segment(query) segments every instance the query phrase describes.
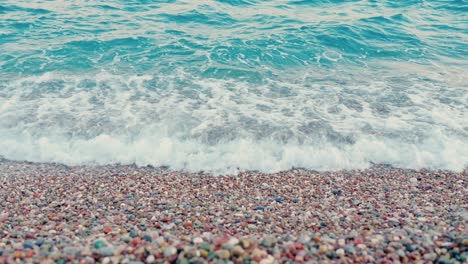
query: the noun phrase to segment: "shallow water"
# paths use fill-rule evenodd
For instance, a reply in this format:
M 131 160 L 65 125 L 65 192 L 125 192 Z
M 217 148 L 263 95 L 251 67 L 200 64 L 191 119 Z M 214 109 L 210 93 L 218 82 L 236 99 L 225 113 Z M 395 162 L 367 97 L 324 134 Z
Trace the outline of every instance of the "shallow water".
M 468 166 L 468 23 L 465 17 L 468 7 L 467 1 L 242 1 L 143 1 L 19 1 L 5 0 L 0 6 L 0 155 L 10 159 L 85 164 L 129 163 L 159 165 L 192 171 L 204 170 L 219 173 L 230 173 L 240 169 L 272 172 L 297 167 L 320 170 L 363 168 L 372 163 L 386 163 L 401 167 L 445 169 L 459 171 Z

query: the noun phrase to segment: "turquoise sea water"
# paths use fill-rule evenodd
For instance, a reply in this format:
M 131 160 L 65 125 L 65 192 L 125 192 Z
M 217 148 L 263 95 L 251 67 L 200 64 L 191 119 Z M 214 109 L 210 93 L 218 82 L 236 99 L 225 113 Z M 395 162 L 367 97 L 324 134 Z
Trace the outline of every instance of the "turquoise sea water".
M 296 167 L 324 170 L 362 168 L 374 163 L 386 163 L 401 167 L 461 170 L 468 165 L 468 2 L 463 0 L 441 1 L 352 1 L 220 0 L 178 1 L 120 0 L 98 1 L 75 0 L 21 1 L 5 0 L 0 3 L 0 155 L 8 159 L 84 164 L 128 163 L 162 165 L 193 171 L 203 170 L 218 173 L 231 173 L 240 170 L 278 171 Z

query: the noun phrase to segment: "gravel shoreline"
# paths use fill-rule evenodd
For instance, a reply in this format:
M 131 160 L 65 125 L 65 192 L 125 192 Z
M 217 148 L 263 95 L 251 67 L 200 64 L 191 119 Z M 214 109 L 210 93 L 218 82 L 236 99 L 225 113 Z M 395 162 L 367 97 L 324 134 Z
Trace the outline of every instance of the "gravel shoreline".
M 299 169 L 273 174 L 250 172 L 232 176 L 212 176 L 201 173 L 176 172 L 161 168 L 116 165 L 67 167 L 63 165 L 6 161 L 2 160 L 0 166 L 0 263 L 289 263 L 434 263 L 466 263 L 468 255 L 468 233 L 466 228 L 468 203 L 467 187 L 468 171 L 460 173 L 441 171 L 399 169 L 381 165 L 365 170 L 330 172 L 317 172 Z

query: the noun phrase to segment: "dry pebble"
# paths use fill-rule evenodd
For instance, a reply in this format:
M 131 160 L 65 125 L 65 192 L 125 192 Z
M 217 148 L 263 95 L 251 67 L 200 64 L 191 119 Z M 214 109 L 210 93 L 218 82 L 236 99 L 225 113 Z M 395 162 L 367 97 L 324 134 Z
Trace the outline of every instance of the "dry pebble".
M 248 172 L 233 176 L 214 176 L 202 173 L 191 173 L 172 171 L 162 168 L 115 165 L 99 166 L 67 166 L 56 164 L 44 164 L 1 160 L 0 168 L 0 263 L 244 263 L 425 263 L 467 263 L 468 233 L 466 229 L 468 201 L 467 190 L 467 172 L 456 173 L 443 171 L 397 169 L 382 165 L 363 170 L 318 173 L 313 171 L 298 169 L 272 174 Z

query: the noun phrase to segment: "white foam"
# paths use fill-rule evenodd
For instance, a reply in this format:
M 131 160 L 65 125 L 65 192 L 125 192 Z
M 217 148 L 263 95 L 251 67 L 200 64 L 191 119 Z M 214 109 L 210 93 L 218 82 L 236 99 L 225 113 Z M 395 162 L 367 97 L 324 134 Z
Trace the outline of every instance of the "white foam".
M 1 154 L 10 159 L 43 162 L 57 162 L 74 165 L 83 164 L 135 163 L 139 165 L 169 166 L 173 169 L 178 169 L 192 171 L 208 171 L 216 174 L 235 173 L 239 170 L 257 170 L 265 172 L 275 172 L 289 169 L 293 167 L 299 167 L 317 170 L 331 170 L 365 168 L 369 166 L 370 162 L 392 164 L 399 167 L 408 168 L 422 168 L 445 169 L 456 171 L 462 171 L 468 164 L 467 145 L 466 141 L 443 138 L 432 139 L 420 145 L 388 141 L 387 142 L 372 138 L 359 140 L 353 145 L 340 148 L 332 145 L 316 146 L 309 145 L 283 144 L 272 141 L 256 141 L 237 139 L 231 142 L 211 146 L 192 140 L 182 141 L 169 137 L 155 136 L 151 138 L 140 138 L 128 143 L 125 139 L 101 135 L 95 138 L 87 140 L 60 140 L 56 138 L 42 137 L 38 139 L 28 138 L 19 138 L 0 141 Z
M 334 82 L 314 83 L 314 76 L 306 75 L 296 78 L 272 79 L 266 84 L 259 85 L 231 80 L 201 79 L 184 72 L 162 78 L 154 75 L 133 76 L 115 75 L 103 72 L 94 75 L 76 76 L 53 73 L 4 81 L 0 96 L 0 155 L 10 159 L 77 164 L 135 163 L 139 165 L 169 166 L 173 169 L 219 173 L 234 173 L 240 170 L 255 170 L 273 172 L 298 167 L 319 170 L 331 170 L 364 168 L 373 163 L 386 163 L 405 168 L 428 168 L 461 171 L 468 166 L 468 120 L 466 108 L 468 97 L 463 87 L 456 86 L 445 88 L 446 83 L 439 84 L 417 80 L 406 83 L 399 89 L 400 81 L 392 82 L 388 78 L 360 79 L 352 78 Z M 85 80 L 96 82 L 95 86 L 90 88 L 80 86 Z

